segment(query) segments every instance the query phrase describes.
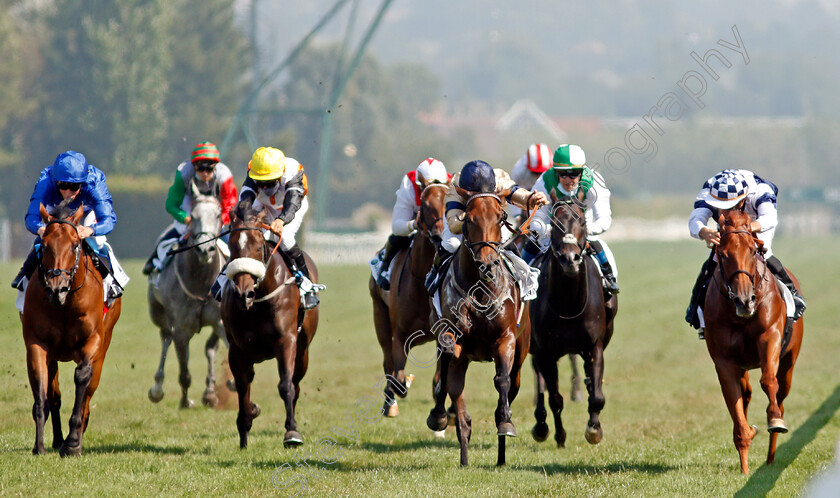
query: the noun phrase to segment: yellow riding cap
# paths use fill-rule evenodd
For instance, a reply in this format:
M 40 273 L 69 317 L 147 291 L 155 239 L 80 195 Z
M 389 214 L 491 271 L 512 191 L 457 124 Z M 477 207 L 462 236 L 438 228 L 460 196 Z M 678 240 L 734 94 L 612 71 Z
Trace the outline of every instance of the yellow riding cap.
M 281 150 L 271 147 L 261 147 L 255 151 L 248 165 L 248 176 L 254 180 L 259 181 L 263 181 L 274 180 L 283 176 L 285 169 L 285 158 L 284 154 Z

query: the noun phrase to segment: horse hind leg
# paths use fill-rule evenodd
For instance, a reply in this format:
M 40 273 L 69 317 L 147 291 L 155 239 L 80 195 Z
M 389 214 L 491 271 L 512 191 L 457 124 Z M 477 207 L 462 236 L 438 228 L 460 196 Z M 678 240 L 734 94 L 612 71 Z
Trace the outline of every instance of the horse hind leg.
M 61 395 L 59 387 L 58 369 L 58 365 L 57 361 L 50 361 L 48 368 L 48 372 L 49 384 L 47 394 L 47 401 L 49 408 L 48 416 L 52 417 L 53 440 L 52 444 L 52 448 L 57 450 L 61 447 L 64 441 L 61 423 L 60 411 L 61 403 Z
M 215 407 L 218 403 L 218 398 L 216 394 L 215 362 L 219 341 L 219 336 L 214 333 L 209 336 L 205 344 L 205 355 L 207 359 L 208 366 L 207 375 L 205 382 L 206 387 L 202 397 L 202 405 L 209 407 Z
M 229 363 L 235 382 L 239 406 L 236 422 L 237 428 L 240 438 L 240 449 L 247 448 L 248 437 L 252 424 L 253 419 L 259 415 L 259 407 L 251 402 L 250 397 L 250 385 L 254 377 L 254 370 L 253 363 L 246 359 L 243 352 L 236 345 L 231 345 L 229 352 Z
M 555 428 L 555 439 L 558 448 L 564 448 L 567 435 L 562 422 L 562 413 L 564 406 L 564 400 L 559 391 L 559 385 L 557 364 L 556 360 L 549 358 L 540 358 L 539 361 L 540 372 L 544 379 L 545 387 L 548 391 L 549 405 L 554 418 Z
M 191 384 L 191 375 L 188 368 L 189 354 L 189 339 L 175 340 L 175 346 L 179 364 L 179 383 L 181 387 L 182 393 L 181 399 L 179 405 L 180 409 L 186 409 L 194 407 L 194 402 L 188 396 L 188 391 Z
M 578 354 L 570 354 L 569 357 L 572 374 L 571 377 L 571 383 L 570 400 L 573 402 L 577 402 L 583 400 L 584 398 L 583 392 L 581 386 L 581 378 L 578 363 Z
M 165 376 L 165 370 L 164 370 L 167 354 L 172 341 L 171 335 L 170 335 L 162 328 L 160 329 L 161 343 L 161 353 L 159 366 L 154 376 L 155 384 L 149 389 L 148 394 L 150 401 L 157 403 L 161 401 L 164 397 L 163 384 Z

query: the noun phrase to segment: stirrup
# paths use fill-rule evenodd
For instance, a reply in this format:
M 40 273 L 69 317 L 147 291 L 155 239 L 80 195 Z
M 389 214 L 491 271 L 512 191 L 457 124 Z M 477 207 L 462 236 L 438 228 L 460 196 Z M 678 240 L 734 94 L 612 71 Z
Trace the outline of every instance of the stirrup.
M 804 299 L 801 295 L 797 294 L 793 294 L 793 298 L 795 306 L 794 314 L 792 318 L 793 318 L 794 322 L 802 317 L 807 306 Z
M 301 307 L 305 310 L 309 310 L 314 308 L 318 306 L 320 302 L 320 299 L 314 291 L 309 292 L 305 293 L 301 301 Z
M 700 340 L 704 340 L 705 338 L 705 327 L 700 327 L 698 330 L 698 339 Z

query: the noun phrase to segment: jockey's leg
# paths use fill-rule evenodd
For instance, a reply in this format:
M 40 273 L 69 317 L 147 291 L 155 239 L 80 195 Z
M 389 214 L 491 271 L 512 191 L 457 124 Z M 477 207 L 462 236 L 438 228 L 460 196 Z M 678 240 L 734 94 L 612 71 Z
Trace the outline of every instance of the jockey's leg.
M 159 259 L 158 263 L 161 263 L 159 254 L 159 248 L 162 242 L 166 240 L 177 238 L 181 235 L 173 224 L 169 229 L 164 232 L 156 241 L 151 254 L 145 263 L 142 270 L 143 275 L 150 275 L 154 270 L 159 269 L 160 264 L 156 264 L 154 260 Z
M 456 235 L 452 233 L 447 223 L 444 223 L 444 228 L 441 236 L 441 240 L 440 244 L 437 248 L 437 252 L 431 269 L 426 277 L 425 286 L 431 295 L 436 291 L 439 284 L 439 274 L 442 266 L 448 261 L 461 245 L 461 234 Z
M 307 266 L 304 254 L 297 244 L 287 250 L 283 250 L 288 259 L 292 263 L 290 269 L 295 277 L 296 284 L 300 287 L 304 282 L 303 278 L 307 279 L 311 288 L 311 278 L 309 270 Z M 319 298 L 314 290 L 309 290 L 303 295 L 303 305 L 304 309 L 311 309 L 319 305 Z
M 381 269 L 377 283 L 383 290 L 390 290 L 390 283 L 389 279 L 390 273 L 389 269 L 391 262 L 397 253 L 403 249 L 408 248 L 411 242 L 411 237 L 407 236 L 400 236 L 395 234 L 391 234 L 388 239 L 385 246 L 385 253 L 380 267 Z
M 792 293 L 795 305 L 794 320 L 798 320 L 802 315 L 806 307 L 805 301 L 794 284 L 790 276 L 779 259 L 773 255 L 770 255 L 766 260 L 767 265 L 773 274 L 775 276 L 781 280 L 784 284 Z
M 611 252 L 605 242 L 597 239 L 590 239 L 590 245 L 600 265 L 605 282 L 605 290 L 612 294 L 617 294 L 619 291 L 616 274 L 614 270 L 614 262 L 611 257 Z
M 690 325 L 696 329 L 700 329 L 701 325 L 697 311 L 701 303 L 705 297 L 705 292 L 712 275 L 717 264 L 713 257 L 715 252 L 713 250 L 707 259 L 703 264 L 700 272 L 693 287 L 689 304 L 686 313 L 685 319 Z
M 531 223 L 527 228 L 528 232 L 526 235 L 527 241 L 522 252 L 522 259 L 530 265 L 537 255 L 545 251 L 550 244 L 550 221 L 547 209 L 540 209 L 535 215 Z
M 40 238 L 37 238 L 33 246 L 23 263 L 21 269 L 11 283 L 12 288 L 22 291 L 24 290 L 24 279 L 30 279 L 38 264 L 38 257 L 36 247 L 40 242 Z

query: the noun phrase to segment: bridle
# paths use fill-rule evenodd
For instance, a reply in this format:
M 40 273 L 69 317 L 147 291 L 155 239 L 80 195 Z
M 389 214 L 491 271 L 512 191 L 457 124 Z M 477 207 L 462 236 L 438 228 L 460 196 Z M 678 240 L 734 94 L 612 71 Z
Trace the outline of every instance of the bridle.
M 722 285 L 720 290 L 723 294 L 725 285 L 726 295 L 729 299 L 734 301 L 736 296 L 731 287 L 732 280 L 739 274 L 744 274 L 748 276 L 754 288 L 757 287 L 757 282 L 758 272 L 751 273 L 740 268 L 735 270 L 726 277 L 723 266 L 724 260 L 720 252 L 720 244 L 715 246 L 715 251 L 718 261 L 720 278 Z M 721 242 L 724 237 L 735 234 L 745 234 L 750 236 L 751 241 L 753 248 L 755 244 L 754 242 L 755 236 L 750 230 L 732 230 L 730 231 L 722 231 L 720 234 Z
M 491 247 L 496 254 L 493 264 L 499 264 L 502 247 L 501 241 L 477 241 L 473 242 L 469 240 L 469 231 L 465 227 L 462 231 L 465 244 L 474 262 L 479 263 L 477 251 L 486 246 Z M 470 203 L 477 198 L 486 197 L 491 197 L 499 203 L 500 209 L 503 203 L 499 196 L 493 193 L 480 193 L 472 196 L 468 199 L 465 205 L 465 212 L 469 207 Z M 501 222 L 506 221 L 506 213 L 502 208 L 501 213 Z M 464 225 L 468 223 L 472 224 L 469 218 L 465 216 Z
M 588 244 L 585 236 L 583 238 L 583 242 L 573 234 L 568 232 L 564 227 L 564 234 L 561 240 L 560 249 L 564 245 L 573 245 L 578 247 L 581 257 L 583 257 Z M 556 212 L 560 208 L 568 205 L 577 204 L 571 199 L 561 201 L 557 201 L 554 206 L 556 206 L 551 212 L 550 218 L 553 220 L 557 219 Z M 554 244 L 550 244 L 550 249 L 553 256 L 559 259 L 560 255 L 559 250 Z M 585 216 L 580 217 L 583 233 L 586 234 L 587 229 Z
M 81 256 L 81 243 L 75 245 L 74 249 L 75 255 L 75 259 L 73 267 L 69 270 L 58 268 L 48 269 L 44 267 L 43 260 L 43 252 L 39 261 L 39 267 L 42 285 L 46 288 L 50 288 L 47 283 L 48 278 L 60 277 L 63 281 L 67 283 L 67 288 L 71 287 L 73 280 L 78 269 Z M 71 226 L 74 230 L 78 231 L 78 226 L 70 221 L 64 220 L 51 220 L 45 225 L 45 229 L 51 225 L 56 224 L 65 224 Z M 69 289 L 68 293 L 74 292 L 82 287 L 86 280 L 86 272 L 83 272 L 84 278 L 77 288 Z

